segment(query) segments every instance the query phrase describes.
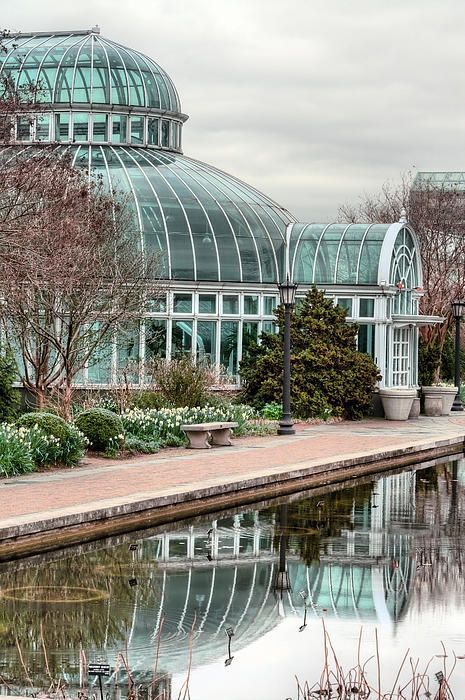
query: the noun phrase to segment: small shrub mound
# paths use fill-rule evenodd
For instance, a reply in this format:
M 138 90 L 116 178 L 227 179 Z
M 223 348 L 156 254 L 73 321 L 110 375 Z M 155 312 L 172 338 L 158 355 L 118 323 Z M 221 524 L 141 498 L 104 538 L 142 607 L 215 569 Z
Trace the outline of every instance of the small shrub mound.
M 27 430 L 27 437 L 32 453 L 35 465 L 40 467 L 58 463 L 68 466 L 74 466 L 84 454 L 87 443 L 85 436 L 74 426 L 67 423 L 60 417 L 54 414 L 45 412 L 24 413 L 16 422 L 16 427 Z
M 35 426 L 37 426 L 47 434 L 64 441 L 70 436 L 71 428 L 64 419 L 54 414 L 46 412 L 34 412 L 30 413 L 26 413 L 19 417 L 15 424 L 19 427 L 24 427 L 29 428 Z
M 108 409 L 95 407 L 85 410 L 78 415 L 76 419 L 76 424 L 79 429 L 87 438 L 92 449 L 98 451 L 105 451 L 109 448 L 113 447 L 121 441 L 124 433 L 123 424 L 120 417 Z

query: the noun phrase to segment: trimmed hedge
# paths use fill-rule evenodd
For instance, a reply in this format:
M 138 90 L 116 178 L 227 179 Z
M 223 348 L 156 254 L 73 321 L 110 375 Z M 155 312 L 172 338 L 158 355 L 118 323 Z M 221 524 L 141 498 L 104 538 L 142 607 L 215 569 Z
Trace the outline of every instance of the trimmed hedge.
M 68 466 L 74 466 L 84 454 L 87 441 L 84 435 L 73 425 L 69 424 L 59 416 L 46 412 L 24 413 L 16 422 L 17 428 L 29 430 L 29 440 L 36 466 L 46 466 L 52 464 L 62 464 Z
M 105 451 L 110 447 L 121 442 L 121 436 L 125 434 L 121 418 L 110 410 L 104 408 L 94 407 L 81 412 L 77 417 L 75 422 L 80 431 L 86 436 L 89 441 L 89 445 L 93 450 L 100 451 Z
M 71 437 L 71 428 L 65 420 L 54 414 L 46 412 L 33 412 L 23 414 L 17 419 L 16 424 L 19 427 L 25 427 L 29 428 L 36 425 L 48 435 L 52 435 L 62 441 L 64 441 Z

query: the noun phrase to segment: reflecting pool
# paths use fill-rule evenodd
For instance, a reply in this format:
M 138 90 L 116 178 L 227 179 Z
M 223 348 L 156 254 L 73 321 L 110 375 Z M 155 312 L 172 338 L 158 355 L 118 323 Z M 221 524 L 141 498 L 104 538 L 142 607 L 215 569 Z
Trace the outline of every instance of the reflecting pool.
M 88 663 L 101 663 L 106 674 L 100 677 L 105 698 L 218 700 L 279 700 L 303 698 L 303 687 L 320 681 L 324 662 L 324 627 L 329 658 L 333 659 L 331 643 L 345 674 L 360 661 L 372 686 L 389 691 L 408 649 L 400 679 L 411 678 L 411 663 L 424 670 L 429 661 L 430 681 L 424 677 L 422 691 L 437 692 L 436 672 L 446 673 L 456 664 L 449 683 L 460 688 L 465 680 L 465 589 L 464 574 L 465 462 L 461 460 L 377 478 L 370 477 L 345 487 L 325 489 L 187 522 L 0 566 L 0 693 L 22 694 L 67 687 L 68 694 L 100 697 L 99 676 L 88 674 Z M 382 677 L 378 681 L 378 656 Z

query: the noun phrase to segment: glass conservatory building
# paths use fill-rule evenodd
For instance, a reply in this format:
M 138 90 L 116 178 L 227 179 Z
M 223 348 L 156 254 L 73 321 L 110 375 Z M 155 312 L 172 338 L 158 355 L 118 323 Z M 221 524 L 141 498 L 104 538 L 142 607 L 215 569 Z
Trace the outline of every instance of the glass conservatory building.
M 3 150 L 33 154 L 40 145 L 53 145 L 57 156 L 67 152 L 75 165 L 103 178 L 108 185 L 128 194 L 139 230 L 139 246 L 159 254 L 164 290 L 137 324 L 119 330 L 116 340 L 105 347 L 83 373 L 82 380 L 86 385 L 108 386 L 123 366 L 143 367 L 152 356 L 173 357 L 186 352 L 222 368 L 233 383 L 237 382 L 239 363 L 251 343 L 275 328 L 273 312 L 278 302 L 277 283 L 288 275 L 298 283 L 301 296 L 314 283 L 347 310 L 348 321 L 359 322 L 358 348 L 371 354 L 381 370 L 383 385 L 416 385 L 418 324 L 437 321 L 417 315 L 422 283 L 418 241 L 405 219 L 391 225 L 300 224 L 288 211 L 251 186 L 211 166 L 182 154 L 182 130 L 187 117 L 182 111 L 178 93 L 168 74 L 149 57 L 105 38 L 97 27 L 84 31 L 20 34 L 4 40 L 6 51 L 0 55 L 0 77 L 8 77 L 19 88 L 34 85 L 41 110 L 16 116 L 13 139 L 4 144 Z M 134 383 L 144 382 L 143 372 L 134 371 Z

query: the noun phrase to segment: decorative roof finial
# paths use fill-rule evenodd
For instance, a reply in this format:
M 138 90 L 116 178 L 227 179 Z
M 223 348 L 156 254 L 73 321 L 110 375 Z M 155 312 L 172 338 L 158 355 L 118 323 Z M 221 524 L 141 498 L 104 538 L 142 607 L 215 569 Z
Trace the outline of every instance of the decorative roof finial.
M 91 31 L 94 33 L 99 34 L 100 34 L 100 28 L 98 24 L 94 25 L 96 26 L 93 26 Z
M 408 223 L 406 209 L 403 207 L 401 211 L 399 222 L 399 223 L 404 224 Z

